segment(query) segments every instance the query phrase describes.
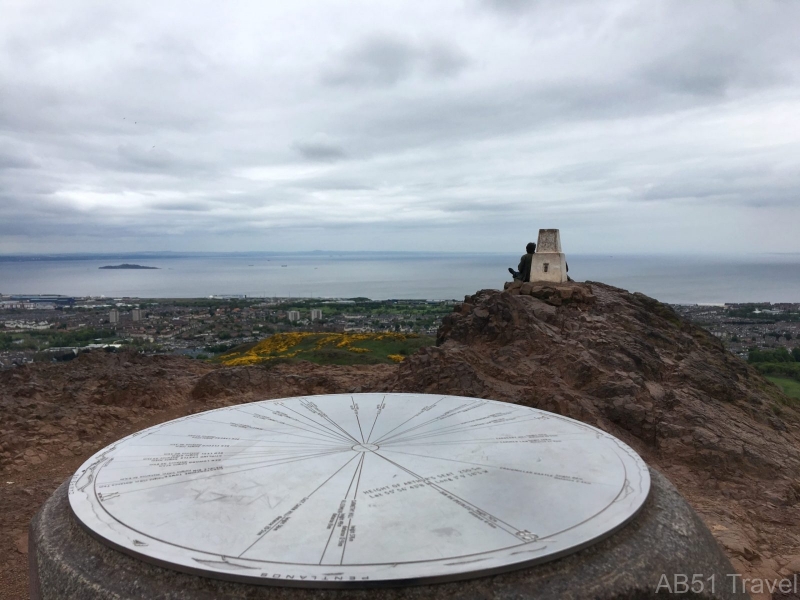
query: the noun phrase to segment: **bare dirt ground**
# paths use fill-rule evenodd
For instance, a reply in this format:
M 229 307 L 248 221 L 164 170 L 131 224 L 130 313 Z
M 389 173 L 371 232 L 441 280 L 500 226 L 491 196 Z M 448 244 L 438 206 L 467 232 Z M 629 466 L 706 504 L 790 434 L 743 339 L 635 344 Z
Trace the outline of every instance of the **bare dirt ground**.
M 66 457 L 54 456 L 24 470 L 15 472 L 4 470 L 0 482 L 0 529 L 4 534 L 0 539 L 0 587 L 0 598 L 9 600 L 28 599 L 28 526 L 36 511 L 64 480 L 71 476 L 77 469 L 93 452 L 78 455 Z M 188 407 L 184 406 L 154 412 L 98 436 L 97 449 L 138 430 L 178 417 L 186 413 Z

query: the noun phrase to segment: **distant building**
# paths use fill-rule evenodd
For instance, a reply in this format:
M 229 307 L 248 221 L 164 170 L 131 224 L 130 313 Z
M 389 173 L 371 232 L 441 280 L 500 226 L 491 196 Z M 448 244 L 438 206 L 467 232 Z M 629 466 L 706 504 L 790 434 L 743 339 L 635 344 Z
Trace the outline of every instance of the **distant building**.
M 55 306 L 72 306 L 75 302 L 75 298 L 73 297 L 58 295 L 12 295 L 10 299 L 33 304 L 51 304 Z
M 288 320 L 291 322 L 299 321 L 300 319 L 300 315 L 299 311 L 295 311 L 293 310 L 287 312 Z
M 16 320 L 6 320 L 4 323 L 5 328 L 10 329 L 33 330 L 43 330 L 51 328 L 51 325 L 46 321 L 42 321 L 38 322 L 34 321 Z
M 141 311 L 141 309 L 133 309 L 131 313 L 132 314 L 132 318 L 133 322 L 140 321 L 142 316 Z
M 5 309 L 24 309 L 28 310 L 43 309 L 51 309 L 55 308 L 55 305 L 48 303 L 36 303 L 25 301 L 4 301 L 0 303 L 0 308 Z
M 320 309 L 312 309 L 311 312 L 311 320 L 322 320 L 323 316 L 322 310 Z
M 111 324 L 115 324 L 119 323 L 120 318 L 119 311 L 116 309 L 112 309 L 109 314 L 109 321 Z

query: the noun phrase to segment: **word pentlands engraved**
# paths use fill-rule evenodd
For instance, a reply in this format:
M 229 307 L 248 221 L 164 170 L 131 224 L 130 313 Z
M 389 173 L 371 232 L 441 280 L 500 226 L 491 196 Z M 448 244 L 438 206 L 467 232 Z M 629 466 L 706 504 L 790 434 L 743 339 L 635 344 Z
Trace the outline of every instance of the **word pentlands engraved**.
M 476 398 L 414 394 L 356 394 L 289 398 L 243 404 L 184 417 L 132 434 L 92 456 L 72 477 L 69 493 L 70 506 L 78 520 L 103 542 L 149 562 L 202 575 L 262 584 L 326 587 L 394 585 L 462 579 L 520 568 L 576 551 L 619 529 L 639 511 L 651 486 L 648 469 L 639 456 L 621 441 L 595 428 L 567 418 L 523 406 Z

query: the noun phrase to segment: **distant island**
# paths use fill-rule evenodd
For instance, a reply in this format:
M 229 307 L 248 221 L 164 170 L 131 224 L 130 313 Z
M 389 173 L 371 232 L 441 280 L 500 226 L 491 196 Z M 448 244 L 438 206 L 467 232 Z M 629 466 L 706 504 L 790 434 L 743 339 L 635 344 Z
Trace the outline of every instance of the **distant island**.
M 158 269 L 158 267 L 144 266 L 136 264 L 132 264 L 124 263 L 125 264 L 104 266 L 99 267 L 99 269 Z

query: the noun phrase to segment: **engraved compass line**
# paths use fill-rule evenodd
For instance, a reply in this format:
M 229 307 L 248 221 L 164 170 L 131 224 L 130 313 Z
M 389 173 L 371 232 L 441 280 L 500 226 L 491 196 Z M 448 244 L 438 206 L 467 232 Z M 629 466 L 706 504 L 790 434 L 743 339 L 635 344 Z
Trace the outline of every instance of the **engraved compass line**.
M 313 402 L 309 401 L 306 398 L 304 403 L 302 398 L 299 403 L 313 414 L 317 414 L 320 416 L 343 433 L 349 438 L 353 440 L 356 444 L 360 443 L 357 439 L 344 429 L 337 423 L 333 420 Z
M 231 459 L 246 456 L 263 456 L 281 454 L 292 454 L 297 455 L 334 449 L 352 448 L 352 443 L 344 444 L 329 443 L 316 445 L 302 446 L 260 445 L 239 445 L 220 449 L 212 448 L 199 450 L 194 448 L 167 446 L 149 445 L 145 447 L 138 446 L 137 448 L 147 448 L 144 454 L 128 454 L 117 458 L 117 462 L 132 464 L 155 460 L 159 461 L 212 459 L 217 458 Z
M 157 466 L 149 463 L 180 463 L 188 465 L 196 465 L 206 463 L 222 462 L 229 463 L 236 461 L 251 461 L 255 459 L 265 459 L 269 457 L 277 459 L 304 455 L 309 450 L 299 451 L 269 452 L 256 452 L 252 453 L 244 452 L 234 454 L 206 457 L 171 457 L 163 455 L 150 457 L 115 459 L 115 464 L 120 465 L 104 469 L 108 471 L 130 470 L 138 468 L 145 469 Z M 352 450 L 352 446 L 338 446 L 324 449 L 329 452 Z M 238 463 L 230 466 L 241 466 L 257 463 L 252 462 Z M 120 464 L 120 461 L 134 461 L 134 464 Z
M 431 437 L 435 437 L 457 433 L 462 433 L 466 431 L 472 431 L 489 427 L 498 427 L 510 424 L 517 424 L 532 421 L 541 421 L 542 417 L 534 417 L 529 419 L 506 419 L 499 423 L 495 422 L 491 422 L 486 424 L 480 424 L 467 427 L 460 431 L 449 431 L 437 433 L 431 432 L 426 432 L 425 434 L 421 434 L 419 439 Z M 388 443 L 395 443 L 393 440 Z
M 319 426 L 310 426 L 313 430 L 309 430 L 302 427 L 288 423 L 282 423 L 279 421 L 275 420 L 276 422 L 308 431 L 314 431 L 319 435 L 321 435 L 326 438 L 339 439 L 344 441 L 348 441 L 346 437 L 338 432 L 327 428 L 321 430 Z M 267 409 L 263 407 L 257 407 L 273 415 L 285 417 L 309 428 L 307 424 L 286 414 L 273 411 L 267 411 Z M 255 418 L 262 418 L 264 417 L 258 416 Z M 284 405 L 283 408 L 287 408 Z M 272 420 L 270 417 L 266 417 Z
M 286 423 L 275 418 L 262 415 L 258 415 L 251 413 L 239 408 L 234 408 L 235 411 L 258 419 L 264 419 L 292 428 L 300 430 L 320 436 L 324 439 L 329 439 L 342 441 L 341 436 L 334 437 L 333 435 L 313 429 L 311 429 L 290 423 Z M 278 416 L 274 411 L 273 415 Z
M 587 517 L 583 520 L 559 531 L 548 534 L 531 541 L 536 541 L 540 542 L 544 541 L 551 540 L 556 536 L 575 529 L 588 522 L 596 518 L 611 507 L 614 504 L 627 495 L 623 496 L 629 486 L 629 482 L 627 468 L 621 457 L 615 453 L 616 458 L 620 461 L 623 471 L 623 482 L 615 498 L 595 513 Z M 374 453 L 380 456 L 377 452 Z M 468 503 L 465 499 L 463 501 Z
M 465 422 L 457 423 L 424 432 L 419 432 L 416 434 L 403 436 L 393 439 L 392 443 L 400 441 L 417 439 L 426 437 L 430 435 L 442 433 L 450 433 L 448 430 L 465 431 L 477 426 L 491 424 L 497 421 L 484 422 L 488 419 L 500 419 L 515 412 L 509 411 L 504 413 L 494 413 Z M 465 412 L 470 409 L 464 409 Z
M 518 407 L 502 414 L 494 413 L 466 422 L 461 422 L 431 430 L 414 434 L 405 438 L 401 437 L 392 436 L 395 440 L 400 439 L 408 439 L 420 436 L 425 436 L 448 429 L 463 427 L 468 423 L 473 424 L 477 421 L 484 420 L 490 418 L 497 418 L 504 415 L 510 415 L 517 411 L 521 407 Z M 414 430 L 438 420 L 441 420 L 450 416 L 463 413 L 478 407 L 488 404 L 485 400 L 480 404 L 474 404 L 454 413 L 440 415 L 439 417 L 412 429 L 407 430 L 402 434 L 407 434 Z M 479 425 L 484 425 L 493 424 L 494 421 L 487 423 L 480 423 L 476 425 L 471 425 L 464 429 L 468 429 Z M 506 421 L 517 422 L 515 418 L 504 417 Z
M 574 478 L 578 476 L 573 476 L 554 473 L 537 472 L 510 467 L 453 459 L 436 456 L 431 456 L 400 451 L 387 448 L 383 448 L 385 452 L 399 453 L 414 456 L 436 460 L 441 460 L 492 468 L 507 471 L 545 477 L 559 481 L 574 483 L 597 485 L 614 485 L 607 483 L 587 480 L 582 478 L 578 481 Z
M 484 404 L 486 401 L 478 400 L 479 401 L 470 402 L 450 410 L 436 417 L 434 417 L 425 422 L 390 436 L 381 438 L 383 442 L 399 438 L 413 431 L 421 428 L 438 421 L 443 420 Z
M 377 412 L 374 421 L 367 438 L 366 443 L 369 443 L 371 436 L 373 432 L 378 419 L 380 415 L 384 409 L 386 405 L 385 404 L 386 395 L 384 394 L 381 400 L 381 402 L 377 407 Z
M 270 463 L 277 465 L 286 462 L 290 462 L 334 454 L 350 450 L 350 448 L 339 448 L 311 454 L 302 455 L 296 458 L 292 457 L 275 457 L 243 463 L 230 465 L 220 465 L 220 469 L 231 467 L 235 468 L 252 465 L 256 465 L 273 466 Z M 104 482 L 100 487 L 121 483 L 121 480 Z M 149 478 L 158 476 L 158 474 L 143 474 L 142 478 Z M 183 482 L 200 480 L 208 477 L 203 477 L 181 481 Z M 187 474 L 177 470 L 174 475 L 175 477 Z M 216 473 L 215 476 L 227 474 L 231 474 L 231 471 L 223 473 Z M 126 466 L 125 470 L 135 469 L 135 466 Z M 232 473 L 237 473 L 242 471 L 235 471 Z M 250 457 L 249 460 L 257 457 Z M 226 462 L 231 459 L 225 459 Z M 252 469 L 243 469 L 246 471 Z M 167 473 L 168 476 L 173 473 Z
M 437 484 L 429 481 L 425 478 L 377 452 L 373 453 L 413 476 L 422 482 L 437 491 L 446 498 L 455 504 L 462 507 L 485 523 L 490 519 L 492 523 L 486 523 L 500 529 L 519 539 L 518 533 L 524 530 L 519 529 L 496 516 L 462 498 L 456 494 Z M 464 505 L 471 507 L 471 510 Z
M 495 438 L 486 438 L 477 440 L 462 440 L 419 442 L 406 442 L 396 444 L 401 447 L 410 446 L 434 446 L 469 445 L 473 445 L 475 441 L 503 443 L 542 443 L 555 442 L 560 441 L 556 438 L 535 439 Z M 395 446 L 395 444 L 382 444 L 381 447 L 386 447 Z
M 233 441 L 249 441 L 260 445 L 267 444 L 271 442 L 275 443 L 275 440 L 260 438 L 244 438 L 238 437 L 234 438 L 215 436 L 206 436 L 202 434 L 177 434 L 155 433 L 152 435 L 175 437 L 192 440 L 192 443 L 197 443 L 199 439 L 208 442 L 213 440 L 230 442 Z M 282 441 L 278 442 L 282 446 L 288 444 L 302 446 L 316 446 L 320 444 L 312 444 L 308 442 Z M 163 446 L 163 444 L 131 444 L 131 447 L 146 447 Z M 323 439 L 307 438 L 317 442 L 321 442 L 325 443 Z M 263 430 L 266 431 L 273 431 L 271 430 Z
M 354 411 L 358 426 L 362 445 L 364 441 L 363 431 L 361 427 L 359 416 L 358 417 L 359 408 L 358 404 L 356 404 L 353 396 L 351 396 L 351 409 Z
M 271 461 L 259 461 L 259 463 L 250 463 L 253 464 L 259 464 L 259 466 L 255 466 L 244 469 L 232 470 L 221 473 L 214 473 L 210 475 L 165 483 L 154 486 L 144 487 L 136 489 L 121 491 L 119 495 L 125 495 L 142 491 L 170 486 L 185 483 L 199 481 L 207 479 L 235 474 L 243 472 L 291 463 L 334 454 L 347 450 L 337 450 L 328 452 L 314 454 L 303 457 L 286 460 L 282 460 L 278 462 L 271 462 L 271 464 L 264 464 Z M 104 482 L 100 487 L 106 487 L 112 484 L 116 484 L 121 483 L 118 481 Z M 243 465 L 236 465 L 237 467 Z
M 431 405 L 423 407 L 421 410 L 411 417 L 382 436 L 376 440 L 376 444 L 380 442 L 384 438 L 393 432 L 418 416 L 429 410 L 433 409 L 436 405 L 448 396 L 443 396 Z
M 212 446 L 202 449 L 189 446 L 178 446 L 158 444 L 144 445 L 131 445 L 130 448 L 157 448 L 162 451 L 158 454 L 153 454 L 154 450 L 147 450 L 142 454 L 128 454 L 116 458 L 116 462 L 144 461 L 151 459 L 160 459 L 170 456 L 177 456 L 173 460 L 177 460 L 179 456 L 186 459 L 201 458 L 232 458 L 242 455 L 261 455 L 274 454 L 278 451 L 288 453 L 306 453 L 318 450 L 326 450 L 336 448 L 351 448 L 352 444 L 348 439 L 346 444 L 325 443 L 321 444 L 310 444 L 302 446 L 285 446 L 280 444 L 266 445 L 235 445 L 218 449 Z
M 312 414 L 319 416 L 324 420 L 337 429 L 354 442 L 359 443 L 354 436 L 347 431 L 338 423 L 332 419 L 315 403 L 304 397 L 300 399 L 300 405 Z
M 414 442 L 415 438 L 409 442 L 403 442 L 403 445 L 415 446 L 416 445 L 438 445 L 461 444 L 485 441 L 486 442 L 518 442 L 522 443 L 529 442 L 542 442 L 557 441 L 562 439 L 577 440 L 579 441 L 588 437 L 596 439 L 596 435 L 585 432 L 560 432 L 558 433 L 526 433 L 517 435 L 507 434 L 502 434 L 502 437 L 486 438 L 475 438 L 471 437 L 467 439 L 445 440 L 425 442 Z M 393 445 L 393 442 L 381 446 L 386 446 Z M 525 421 L 515 421 L 515 423 L 523 422 Z
M 161 448 L 165 453 L 184 454 L 196 453 L 199 454 L 206 454 L 215 452 L 219 452 L 223 453 L 227 456 L 235 456 L 241 453 L 262 453 L 266 454 L 270 452 L 272 448 L 283 450 L 287 452 L 307 452 L 312 450 L 327 449 L 334 447 L 352 447 L 352 444 L 337 446 L 333 446 L 329 444 L 310 444 L 298 447 L 292 446 L 287 447 L 282 445 L 268 445 L 232 446 L 221 450 L 217 450 L 210 446 L 206 449 L 196 449 L 190 446 L 180 446 L 152 444 L 153 445 L 141 445 L 137 446 L 131 445 L 132 448 Z M 153 455 L 147 454 L 135 455 L 129 454 L 122 458 L 117 458 L 118 461 L 140 460 L 153 457 Z M 159 457 L 164 455 L 162 452 Z
M 358 477 L 352 500 L 351 501 L 351 509 L 347 527 L 345 533 L 344 544 L 339 564 L 342 565 L 343 563 L 348 541 L 350 536 L 352 522 L 355 512 L 357 506 L 358 496 L 357 496 L 364 464 L 367 454 L 362 452 L 361 463 L 359 468 Z
M 302 499 L 305 502 L 341 471 L 357 457 L 355 453 L 351 458 L 332 474 L 315 489 Z M 249 546 L 237 556 L 240 558 L 251 549 L 259 542 L 280 523 L 282 522 L 286 515 L 285 512 L 281 519 L 271 526 Z
M 536 541 L 544 541 L 551 540 L 556 536 L 576 528 L 596 518 L 608 509 L 619 500 L 625 489 L 628 484 L 627 468 L 624 462 L 619 455 L 615 454 L 616 457 L 622 465 L 624 476 L 622 486 L 614 499 L 595 513 L 589 516 L 585 519 L 566 528 L 560 531 L 553 533 L 541 538 Z
M 109 458 L 108 454 L 112 452 L 115 448 L 111 448 L 103 452 L 76 478 L 74 480 L 77 489 L 82 492 L 96 479 L 96 474 L 103 465 L 104 463 L 111 462 L 113 458 Z M 80 480 L 85 477 L 87 478 L 87 482 L 82 486 L 78 486 Z
M 225 422 L 206 419 L 196 419 L 199 421 L 207 422 L 225 425 L 235 428 L 251 429 L 268 432 L 275 433 L 282 435 L 297 437 L 317 441 L 322 441 L 319 437 L 314 438 L 294 433 L 283 431 L 278 431 L 250 425 L 239 424 L 231 422 Z
M 320 427 L 324 427 L 312 421 L 314 423 L 313 428 L 319 434 L 321 434 L 326 437 L 333 437 L 347 441 L 346 437 L 340 433 L 334 430 L 328 428 L 320 429 Z M 273 415 L 280 416 L 287 418 L 302 424 L 308 426 L 307 424 L 300 421 L 288 415 L 283 414 L 273 411 L 261 406 L 256 406 L 261 410 L 268 412 Z M 280 403 L 274 404 L 288 409 L 289 408 Z M 300 426 L 295 426 L 297 427 L 302 429 Z M 292 424 L 285 424 L 288 425 Z
M 402 437 L 415 430 L 459 414 L 462 414 L 488 404 L 487 400 L 479 400 L 468 404 L 463 404 L 425 422 L 389 437 L 382 439 L 384 443 L 390 440 L 393 442 L 405 439 L 414 439 L 419 436 L 425 436 L 440 431 L 457 427 L 464 427 L 466 422 L 456 423 L 427 431 L 421 431 L 413 435 L 406 437 Z M 488 415 L 467 422 L 472 423 L 500 416 L 497 412 Z M 515 412 L 514 409 L 502 414 L 511 414 Z M 494 424 L 493 420 L 486 424 Z M 465 426 L 465 430 L 471 428 Z
M 333 535 L 337 529 L 337 525 L 339 521 L 339 517 L 341 508 L 335 513 L 335 519 L 331 527 L 331 532 L 322 553 L 319 563 L 321 566 Z M 344 499 L 340 504 L 340 508 L 343 501 L 345 503 L 349 495 L 350 491 L 363 462 L 365 454 L 361 453 L 360 459 L 352 476 L 351 481 L 345 494 Z
M 343 436 L 338 432 L 328 427 L 322 423 L 320 423 L 313 419 L 296 411 L 283 403 L 279 403 L 280 406 L 282 406 L 288 410 L 290 410 L 299 416 L 305 418 L 310 422 L 315 424 L 327 430 L 336 435 L 341 436 L 345 439 L 349 439 Z

